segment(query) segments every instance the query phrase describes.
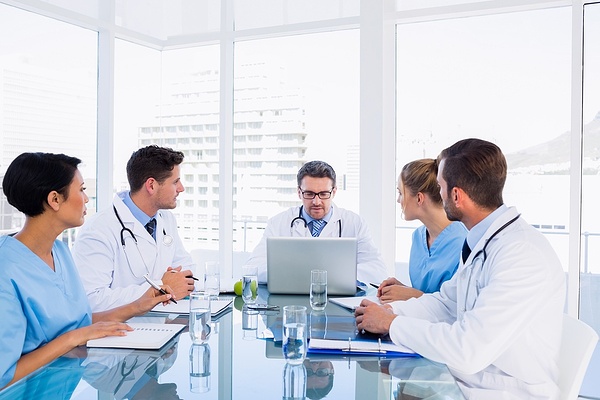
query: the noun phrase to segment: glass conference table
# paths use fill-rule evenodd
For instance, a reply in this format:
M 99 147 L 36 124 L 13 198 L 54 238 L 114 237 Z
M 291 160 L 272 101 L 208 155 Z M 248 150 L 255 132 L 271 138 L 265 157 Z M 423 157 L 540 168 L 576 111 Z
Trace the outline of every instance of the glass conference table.
M 282 357 L 281 344 L 266 338 L 281 319 L 281 311 L 255 311 L 244 309 L 242 298 L 236 297 L 231 308 L 212 321 L 212 332 L 206 344 L 193 346 L 187 328 L 160 350 L 90 349 L 81 346 L 0 392 L 0 399 L 199 399 L 284 399 L 284 380 L 289 380 L 291 371 Z M 303 370 L 299 378 L 304 381 L 300 387 L 306 398 L 355 399 L 465 399 L 445 365 L 419 357 L 388 358 L 373 356 L 309 355 L 303 365 L 294 368 Z M 351 312 L 330 302 L 324 312 L 311 312 L 308 316 L 308 332 L 315 337 L 328 337 L 328 331 L 334 329 L 348 329 L 352 316 Z M 259 290 L 259 301 L 282 306 L 288 304 L 308 305 L 308 296 L 270 296 L 262 286 Z M 187 316 L 149 314 L 134 320 L 187 324 Z

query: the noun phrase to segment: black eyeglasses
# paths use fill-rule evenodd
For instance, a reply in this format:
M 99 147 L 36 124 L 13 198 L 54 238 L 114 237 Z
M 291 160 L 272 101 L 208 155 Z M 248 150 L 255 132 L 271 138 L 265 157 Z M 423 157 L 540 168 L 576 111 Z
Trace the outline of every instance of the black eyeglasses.
M 325 377 L 331 375 L 333 375 L 333 372 L 330 370 L 326 368 L 321 368 L 314 371 L 312 369 L 308 368 L 306 372 L 308 377 L 315 375 L 318 377 Z
M 300 188 L 299 188 L 301 192 L 304 199 L 313 199 L 317 196 L 321 199 L 327 199 L 331 198 L 334 188 L 331 189 L 331 191 L 324 191 L 317 193 L 315 193 L 311 191 L 304 191 Z

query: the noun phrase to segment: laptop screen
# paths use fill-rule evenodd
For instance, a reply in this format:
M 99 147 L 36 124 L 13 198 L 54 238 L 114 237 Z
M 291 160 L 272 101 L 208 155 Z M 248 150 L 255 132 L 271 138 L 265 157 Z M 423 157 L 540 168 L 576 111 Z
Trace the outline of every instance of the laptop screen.
M 267 242 L 267 285 L 269 293 L 284 294 L 308 294 L 310 287 L 310 271 L 314 269 L 328 270 L 328 294 L 335 295 L 352 295 L 356 294 L 357 238 L 331 238 L 295 237 L 268 237 Z

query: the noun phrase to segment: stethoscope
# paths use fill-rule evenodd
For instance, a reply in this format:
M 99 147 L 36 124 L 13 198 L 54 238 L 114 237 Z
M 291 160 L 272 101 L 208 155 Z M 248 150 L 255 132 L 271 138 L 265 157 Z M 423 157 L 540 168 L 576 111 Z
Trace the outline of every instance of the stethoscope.
M 483 258 L 480 265 L 480 270 L 483 269 L 485 262 L 487 258 L 487 253 L 486 251 L 487 247 L 493 238 L 517 220 L 520 216 L 520 213 L 518 215 L 503 225 L 492 234 L 486 241 L 482 249 L 477 252 L 473 257 L 473 261 L 476 259 L 482 254 Z M 468 300 L 471 278 L 475 266 L 473 262 L 472 263 L 469 274 L 465 296 L 465 300 L 463 310 L 463 312 L 466 312 L 466 305 Z
M 295 223 L 298 221 L 302 221 L 304 225 L 305 228 L 307 228 L 307 223 L 306 219 L 302 217 L 303 206 L 300 206 L 299 213 L 299 215 L 293 219 L 292 220 L 290 224 L 290 232 L 291 234 Z M 339 229 L 338 229 L 340 239 L 342 236 L 342 226 L 341 219 L 338 220 Z
M 126 249 L 125 233 L 128 233 L 134 241 L 137 251 L 143 263 L 147 273 L 151 272 L 150 271 L 139 249 L 137 239 L 133 231 L 125 226 L 115 206 L 113 204 L 113 209 L 116 217 L 122 227 L 120 231 L 120 238 L 124 253 L 131 272 L 134 276 L 138 277 L 133 271 Z M 173 242 L 173 238 L 169 235 L 167 235 L 165 230 L 163 227 L 163 244 L 166 246 L 171 246 Z
M 120 233 L 120 237 L 123 248 L 125 248 L 126 244 L 125 238 L 124 236 L 126 231 L 131 236 L 137 245 L 137 239 L 134 234 L 133 231 L 125 226 L 115 206 L 113 204 L 113 209 L 116 217 L 122 227 Z M 167 235 L 165 230 L 163 226 L 163 245 L 170 246 L 173 242 L 173 238 L 169 235 Z
M 117 386 L 115 387 L 114 391 L 115 395 L 119 390 L 123 384 L 128 378 L 131 373 L 133 372 L 136 367 L 138 363 L 138 356 L 136 356 L 133 363 L 132 363 L 131 367 L 127 367 L 126 362 L 127 364 L 127 357 L 124 358 L 121 364 L 120 372 L 122 377 Z M 128 368 L 128 371 L 125 371 L 126 368 Z

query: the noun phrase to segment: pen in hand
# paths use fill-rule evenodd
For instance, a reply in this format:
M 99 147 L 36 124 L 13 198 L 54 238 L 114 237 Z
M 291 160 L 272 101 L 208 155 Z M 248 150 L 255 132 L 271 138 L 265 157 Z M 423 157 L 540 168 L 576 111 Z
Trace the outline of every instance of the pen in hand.
M 164 295 L 169 294 L 155 282 L 151 280 L 148 276 L 148 274 L 147 274 L 145 275 L 144 276 L 145 280 L 156 290 L 160 292 L 160 293 Z M 172 298 L 169 300 L 176 304 L 178 303 Z
M 374 283 L 370 283 L 371 287 L 372 285 L 373 287 L 378 289 L 380 286 L 380 285 Z
M 199 281 L 199 279 L 192 275 L 188 275 L 190 276 L 186 276 L 186 278 L 190 278 L 196 281 Z M 171 270 L 171 271 L 168 272 L 176 273 L 179 272 L 175 270 Z

